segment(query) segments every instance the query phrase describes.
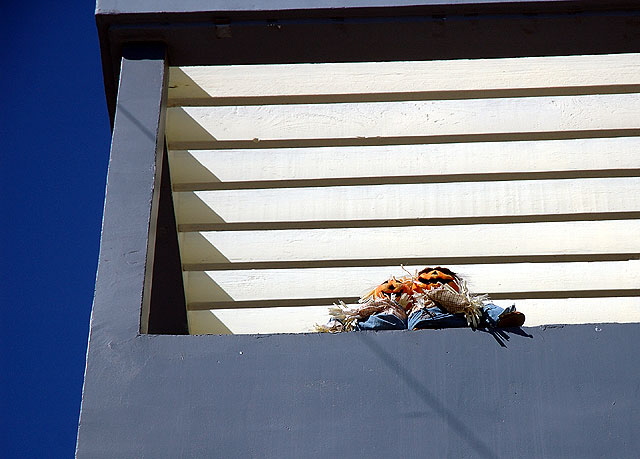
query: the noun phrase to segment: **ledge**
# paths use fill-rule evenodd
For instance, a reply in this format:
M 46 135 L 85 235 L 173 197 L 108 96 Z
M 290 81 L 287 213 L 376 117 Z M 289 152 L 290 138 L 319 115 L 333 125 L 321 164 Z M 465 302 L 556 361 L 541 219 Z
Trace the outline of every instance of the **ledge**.
M 128 341 L 107 343 L 93 355 L 85 383 L 77 457 L 260 457 L 269 458 L 372 457 L 411 457 L 421 450 L 434 457 L 604 457 L 615 451 L 616 458 L 636 457 L 640 441 L 634 430 L 639 421 L 640 356 L 627 350 L 640 347 L 639 324 L 596 324 L 523 328 L 522 336 L 508 331 L 502 345 L 488 333 L 463 329 L 287 335 L 206 336 L 140 336 Z

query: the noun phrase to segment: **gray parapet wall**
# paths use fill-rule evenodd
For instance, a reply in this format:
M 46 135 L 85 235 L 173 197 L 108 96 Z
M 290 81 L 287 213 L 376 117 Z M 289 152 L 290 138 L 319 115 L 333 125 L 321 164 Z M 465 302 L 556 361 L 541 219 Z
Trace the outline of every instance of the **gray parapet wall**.
M 637 428 L 640 423 L 640 324 L 614 324 L 547 326 L 495 334 L 467 329 L 287 335 L 184 336 L 184 304 L 154 290 L 153 279 L 162 277 L 163 288 L 181 290 L 174 244 L 159 246 L 157 228 L 171 228 L 162 209 L 164 103 L 167 65 L 493 57 L 624 52 L 640 52 L 638 5 L 631 1 L 501 2 L 401 2 L 358 2 L 353 9 L 328 1 L 308 10 L 309 2 L 257 2 L 253 8 L 230 8 L 226 2 L 123 2 L 106 0 L 98 2 L 97 13 L 106 90 L 114 127 L 99 264 L 77 444 L 78 458 L 150 457 L 290 458 L 349 457 L 637 457 L 640 445 Z M 216 34 L 216 27 L 231 27 L 230 33 Z M 157 259 L 173 265 L 164 272 Z M 161 44 L 131 46 L 140 42 Z

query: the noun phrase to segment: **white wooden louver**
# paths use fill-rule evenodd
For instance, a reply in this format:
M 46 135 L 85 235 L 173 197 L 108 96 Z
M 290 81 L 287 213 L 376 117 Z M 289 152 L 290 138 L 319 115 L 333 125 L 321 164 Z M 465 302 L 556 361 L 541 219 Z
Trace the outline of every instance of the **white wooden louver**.
M 401 275 L 401 262 L 410 270 L 441 263 L 466 276 L 473 291 L 490 294 L 498 303 L 515 304 L 527 315 L 527 325 L 640 321 L 640 54 L 412 62 L 181 67 L 170 68 L 167 137 L 191 333 L 255 333 L 304 332 L 327 319 L 326 308 L 339 298 L 349 302 L 390 275 Z

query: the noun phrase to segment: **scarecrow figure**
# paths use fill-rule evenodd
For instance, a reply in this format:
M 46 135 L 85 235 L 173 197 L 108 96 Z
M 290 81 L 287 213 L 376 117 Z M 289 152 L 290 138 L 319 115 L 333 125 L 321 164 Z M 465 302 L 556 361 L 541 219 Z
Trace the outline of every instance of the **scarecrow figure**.
M 504 309 L 490 302 L 487 295 L 474 295 L 469 292 L 466 282 L 458 275 L 447 268 L 439 267 L 433 268 L 427 267 L 416 274 L 398 278 L 392 277 L 361 297 L 358 307 L 350 309 L 342 302 L 330 310 L 332 318 L 327 326 L 317 326 L 317 331 L 332 332 L 358 330 L 423 329 L 461 327 L 469 326 L 473 328 L 486 327 L 518 327 L 523 325 L 525 320 L 524 314 L 515 310 L 515 306 Z

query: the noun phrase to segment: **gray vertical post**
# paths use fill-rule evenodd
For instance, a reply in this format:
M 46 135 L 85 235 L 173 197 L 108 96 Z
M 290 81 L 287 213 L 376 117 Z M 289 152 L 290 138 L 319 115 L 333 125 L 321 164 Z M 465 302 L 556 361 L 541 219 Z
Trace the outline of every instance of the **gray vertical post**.
M 150 301 L 150 290 L 155 248 L 155 238 L 163 160 L 167 69 L 165 45 L 145 44 L 124 47 L 123 51 L 107 182 L 99 259 L 91 321 L 78 439 L 91 426 L 101 405 L 98 395 L 93 398 L 93 405 L 86 400 L 87 393 L 101 392 L 106 374 L 115 371 L 106 364 L 139 339 L 141 333 L 147 332 Z
M 165 47 L 157 43 L 125 46 L 123 52 L 107 183 L 99 262 L 92 315 L 90 347 L 115 340 L 125 340 L 146 332 L 150 298 L 150 290 L 155 244 L 155 229 L 157 216 L 163 153 L 167 68 Z

